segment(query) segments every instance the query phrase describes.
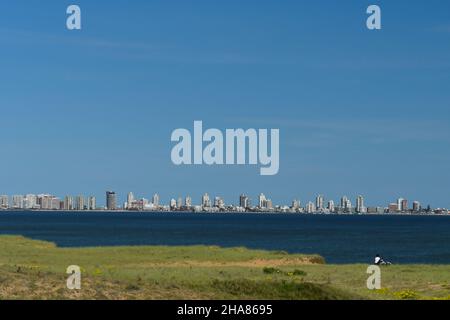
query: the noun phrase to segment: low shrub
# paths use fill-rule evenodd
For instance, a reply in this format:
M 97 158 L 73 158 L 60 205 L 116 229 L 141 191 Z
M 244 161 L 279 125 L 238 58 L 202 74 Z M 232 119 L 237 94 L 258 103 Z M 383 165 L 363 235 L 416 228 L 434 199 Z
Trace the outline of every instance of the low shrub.
M 267 274 L 276 274 L 274 273 L 280 274 L 283 272 L 279 269 L 271 267 L 264 267 L 263 270 L 264 273 Z

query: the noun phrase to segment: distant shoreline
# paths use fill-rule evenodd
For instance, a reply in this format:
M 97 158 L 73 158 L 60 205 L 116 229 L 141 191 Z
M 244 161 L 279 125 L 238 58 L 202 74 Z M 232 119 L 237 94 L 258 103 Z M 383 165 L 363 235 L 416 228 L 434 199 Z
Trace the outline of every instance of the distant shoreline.
M 440 213 L 442 214 L 430 213 L 357 213 L 310 213 L 288 212 L 260 211 L 248 211 L 244 212 L 228 211 L 222 211 L 218 212 L 212 211 L 172 211 L 174 210 L 168 211 L 136 210 L 109 210 L 105 209 L 93 210 L 52 210 L 30 209 L 0 209 L 0 213 L 65 213 L 63 214 L 72 213 L 108 213 L 127 214 L 131 213 L 154 214 L 192 214 L 196 215 L 207 214 L 219 214 L 242 215 L 285 215 L 312 216 L 450 216 L 450 214 Z

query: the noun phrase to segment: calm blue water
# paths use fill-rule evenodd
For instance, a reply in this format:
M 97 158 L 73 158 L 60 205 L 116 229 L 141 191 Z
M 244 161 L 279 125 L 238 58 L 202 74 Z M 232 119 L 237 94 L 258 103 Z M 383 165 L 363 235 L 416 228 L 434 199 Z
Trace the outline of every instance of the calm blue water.
M 324 256 L 329 263 L 371 263 L 374 255 L 378 253 L 393 263 L 450 263 L 450 216 L 346 216 L 241 214 L 135 213 L 70 213 L 2 212 L 0 216 L 0 234 L 15 234 L 37 239 L 52 241 L 64 247 L 118 245 L 184 245 L 203 244 L 229 247 L 236 246 L 275 250 L 283 250 L 293 253 L 316 253 Z

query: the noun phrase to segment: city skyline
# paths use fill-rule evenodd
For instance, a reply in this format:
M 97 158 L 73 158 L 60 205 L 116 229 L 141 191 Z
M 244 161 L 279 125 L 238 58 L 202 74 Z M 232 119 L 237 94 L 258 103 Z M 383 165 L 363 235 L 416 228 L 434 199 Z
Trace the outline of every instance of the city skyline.
M 365 197 L 358 194 L 353 200 L 345 195 L 341 196 L 338 203 L 331 199 L 325 198 L 323 194 L 318 194 L 313 201 L 294 198 L 290 204 L 284 203 L 275 203 L 262 192 L 255 199 L 242 192 L 235 201 L 226 202 L 224 198 L 218 195 L 212 196 L 208 193 L 202 194 L 200 202 L 192 201 L 191 195 L 180 196 L 171 199 L 167 202 L 162 202 L 158 193 L 154 193 L 150 198 L 136 197 L 133 192 L 129 192 L 123 205 L 119 204 L 116 191 L 105 191 L 105 205 L 99 205 L 95 196 L 86 196 L 82 194 L 75 196 L 67 195 L 63 197 L 47 194 L 0 195 L 0 209 L 49 210 L 63 210 L 67 211 L 76 210 L 110 210 L 167 211 L 192 211 L 218 209 L 217 211 L 267 211 L 309 213 L 350 213 L 363 214 L 402 213 L 438 213 L 450 213 L 446 208 L 433 208 L 428 204 L 424 206 L 417 200 L 408 201 L 408 199 L 399 196 L 396 201 L 385 204 L 377 204 L 367 205 Z

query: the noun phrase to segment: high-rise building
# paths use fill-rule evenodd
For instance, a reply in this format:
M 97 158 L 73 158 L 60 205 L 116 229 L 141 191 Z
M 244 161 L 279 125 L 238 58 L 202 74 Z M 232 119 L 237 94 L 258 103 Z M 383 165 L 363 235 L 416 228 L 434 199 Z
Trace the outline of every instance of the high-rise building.
M 43 210 L 58 210 L 60 207 L 60 199 L 52 195 L 48 194 L 40 194 L 36 196 L 36 206 L 34 207 L 38 207 Z
M 225 205 L 224 200 L 220 197 L 215 197 L 214 203 L 214 207 L 221 209 L 225 207 Z
M 348 200 L 347 196 L 343 196 L 341 199 L 340 203 L 340 207 L 343 209 L 345 209 L 347 204 L 348 204 Z
M 295 198 L 292 202 L 291 209 L 295 210 L 296 211 L 300 209 L 300 201 L 296 199 Z
M 409 207 L 408 209 L 408 203 L 407 199 L 403 199 L 401 202 L 401 211 L 404 212 L 408 211 Z
M 175 209 L 177 205 L 176 200 L 172 198 L 170 201 L 170 207 L 171 209 Z
M 306 208 L 306 212 L 309 213 L 311 213 L 315 212 L 315 206 L 313 202 L 309 201 L 307 204 Z
M 239 198 L 239 206 L 245 209 L 250 207 L 249 203 L 249 199 L 247 195 L 243 194 L 241 194 Z
M 192 198 L 190 196 L 186 196 L 185 201 L 185 206 L 188 208 L 192 207 Z
M 88 199 L 88 210 L 96 210 L 96 197 L 94 196 L 90 196 Z
M 150 201 L 148 199 L 144 198 L 140 200 L 140 209 L 143 210 L 147 209 L 147 208 L 151 207 L 150 205 Z
M 202 206 L 205 208 L 209 208 L 211 207 L 211 203 L 208 193 L 205 193 L 202 197 Z
M 107 191 L 106 194 L 106 204 L 107 210 L 116 210 L 117 208 L 117 202 L 116 193 L 112 191 Z
M 154 207 L 157 208 L 159 207 L 160 203 L 160 198 L 158 194 L 156 193 L 155 193 L 152 198 L 152 202 Z
M 76 198 L 75 203 L 75 209 L 78 210 L 84 210 L 85 206 L 85 201 L 84 196 L 80 195 L 79 194 Z
M 52 196 L 51 199 L 51 210 L 59 210 L 60 208 L 60 198 Z
M 69 195 L 65 196 L 64 201 L 64 210 L 73 210 L 74 208 L 73 204 L 73 200 L 72 196 L 67 196 Z
M 330 212 L 334 212 L 335 210 L 335 205 L 333 200 L 329 200 L 328 203 L 327 208 Z
M 267 206 L 267 201 L 266 197 L 262 192 L 258 197 L 258 204 L 259 208 L 266 208 Z
M 398 198 L 397 201 L 397 205 L 398 211 L 402 211 L 402 203 L 404 199 L 402 198 Z
M 132 192 L 129 192 L 127 196 L 127 200 L 126 209 L 132 209 L 134 205 L 135 200 L 134 196 Z
M 420 212 L 421 210 L 421 205 L 419 201 L 414 201 L 413 204 L 413 211 L 416 212 Z
M 356 212 L 359 213 L 365 213 L 367 211 L 365 206 L 364 203 L 364 197 L 360 195 L 358 195 L 356 201 Z
M 344 207 L 345 211 L 346 212 L 350 212 L 348 213 L 352 212 L 352 204 L 350 199 L 347 199 L 347 200 Z
M 51 210 L 52 208 L 52 196 L 47 194 L 39 194 L 37 197 L 37 201 L 40 206 L 41 209 L 46 210 Z
M 23 199 L 24 199 L 23 195 L 13 195 L 12 198 L 12 208 L 15 209 L 23 209 Z
M 37 196 L 33 194 L 27 194 L 24 199 L 24 208 L 27 209 L 33 209 L 37 208 Z
M 5 195 L 1 195 L 0 198 L 0 209 L 8 209 L 9 207 L 9 196 Z
M 182 206 L 182 197 L 178 197 L 177 202 L 177 207 L 179 210 Z
M 316 198 L 316 211 L 323 211 L 324 207 L 324 199 L 322 195 L 318 195 Z

